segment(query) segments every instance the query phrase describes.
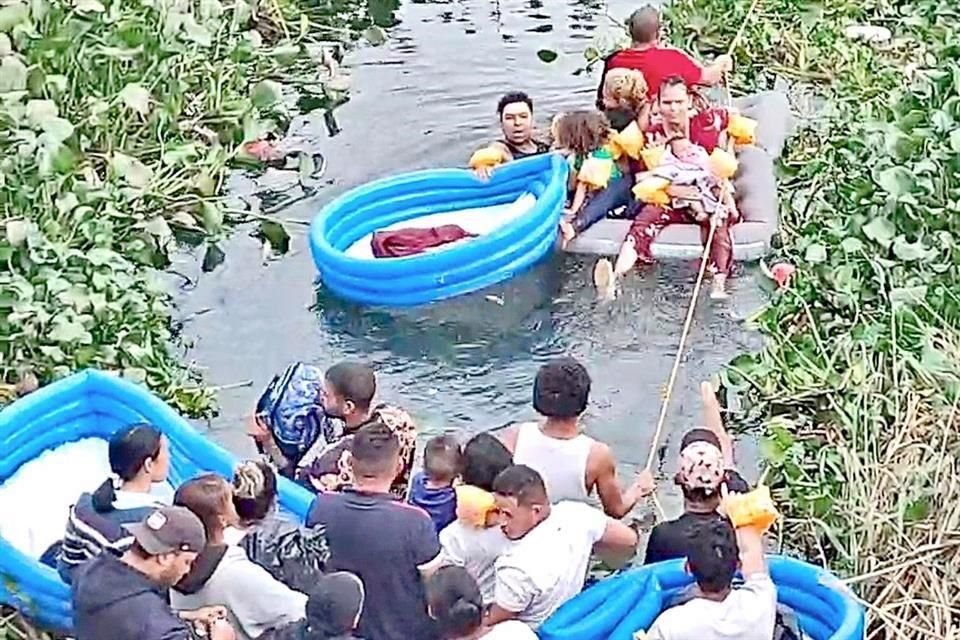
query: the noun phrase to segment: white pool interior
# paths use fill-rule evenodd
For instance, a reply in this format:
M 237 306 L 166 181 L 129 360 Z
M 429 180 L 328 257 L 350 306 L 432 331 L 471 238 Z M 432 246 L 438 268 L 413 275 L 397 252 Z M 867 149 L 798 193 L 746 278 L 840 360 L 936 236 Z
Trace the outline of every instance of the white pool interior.
M 512 202 L 485 207 L 472 208 L 436 213 L 398 222 L 380 229 L 377 231 L 390 231 L 411 228 L 423 229 L 452 224 L 458 225 L 467 232 L 479 236 L 486 235 L 515 220 L 530 211 L 536 203 L 536 196 L 525 192 Z M 371 244 L 373 232 L 362 237 L 351 245 L 344 253 L 348 256 L 363 259 L 376 259 L 373 253 Z M 469 242 L 471 237 L 457 242 L 445 244 L 433 250 L 443 250 L 464 242 Z
M 0 537 L 29 557 L 37 559 L 55 542 L 62 538 L 70 509 L 81 493 L 94 491 L 110 474 L 106 441 L 98 438 L 89 438 L 65 444 L 47 451 L 23 465 L 9 478 L 0 485 Z M 167 503 L 172 496 L 170 484 L 162 483 L 152 492 Z

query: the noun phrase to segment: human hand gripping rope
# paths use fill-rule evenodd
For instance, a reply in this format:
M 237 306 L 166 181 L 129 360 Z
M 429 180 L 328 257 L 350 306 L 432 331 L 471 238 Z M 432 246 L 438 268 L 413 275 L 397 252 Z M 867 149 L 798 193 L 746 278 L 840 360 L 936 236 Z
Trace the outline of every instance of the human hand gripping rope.
M 665 422 L 669 404 L 676 381 L 692 322 L 694 313 L 709 260 L 712 246 L 717 227 L 724 222 L 730 213 L 725 203 L 732 194 L 732 184 L 730 179 L 723 179 L 720 186 L 720 206 L 711 218 L 711 222 L 701 258 L 699 270 L 680 336 L 678 347 L 663 395 L 663 399 L 654 435 L 652 439 L 645 470 L 650 472 L 657 457 L 658 444 L 660 440 Z M 757 8 L 759 0 L 753 1 L 734 39 L 728 49 L 727 55 L 732 56 L 744 35 L 746 27 Z M 729 109 L 732 105 L 728 75 L 724 72 L 722 84 L 726 90 L 725 106 Z M 654 493 L 653 500 L 661 518 L 666 519 L 665 511 Z M 732 152 L 732 140 L 727 139 L 728 152 Z

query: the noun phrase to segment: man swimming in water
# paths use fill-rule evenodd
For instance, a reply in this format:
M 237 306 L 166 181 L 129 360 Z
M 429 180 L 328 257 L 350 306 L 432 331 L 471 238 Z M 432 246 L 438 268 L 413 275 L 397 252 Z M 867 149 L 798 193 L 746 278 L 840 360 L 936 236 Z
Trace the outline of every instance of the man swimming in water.
M 533 100 L 524 92 L 512 92 L 504 95 L 498 102 L 497 112 L 501 128 L 501 138 L 489 144 L 484 149 L 500 153 L 503 163 L 548 152 L 550 148 L 550 144 L 535 137 L 533 122 Z M 485 164 L 475 166 L 474 170 L 481 178 L 488 178 L 493 167 Z

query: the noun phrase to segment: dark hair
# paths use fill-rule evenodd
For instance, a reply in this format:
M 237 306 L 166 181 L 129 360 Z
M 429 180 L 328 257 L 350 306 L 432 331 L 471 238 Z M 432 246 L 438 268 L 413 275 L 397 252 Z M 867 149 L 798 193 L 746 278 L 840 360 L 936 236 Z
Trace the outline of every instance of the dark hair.
M 443 639 L 453 639 L 465 636 L 478 629 L 482 623 L 482 611 L 483 605 L 481 593 L 475 580 L 464 568 L 457 566 L 443 566 L 426 582 L 427 599 L 432 616 L 436 619 L 439 632 Z
M 689 93 L 689 87 L 685 80 L 680 75 L 671 75 L 662 80 L 659 91 L 658 99 L 662 96 L 664 87 L 665 88 L 676 86 L 683 86 Z
M 536 375 L 533 392 L 533 406 L 543 416 L 556 418 L 575 418 L 584 412 L 587 406 L 591 385 L 591 379 L 585 367 L 574 358 L 568 357 L 554 360 L 542 366 Z
M 739 551 L 734 527 L 728 519 L 718 515 L 718 517 L 701 521 L 687 532 L 687 561 L 691 572 L 703 592 L 708 593 L 719 593 L 730 587 L 739 565 Z
M 660 19 L 660 13 L 658 9 L 650 5 L 646 5 L 632 13 L 627 21 L 627 28 L 634 43 L 643 44 L 654 42 L 659 38 L 661 24 Z
M 515 498 L 518 504 L 522 506 L 530 506 L 538 504 L 545 504 L 549 501 L 543 479 L 537 471 L 525 465 L 512 465 L 499 474 L 493 482 L 493 492 L 502 496 Z
M 233 501 L 239 517 L 245 522 L 255 522 L 263 520 L 271 511 L 276 501 L 277 493 L 277 476 L 270 464 L 261 460 L 248 460 L 240 463 L 234 474 L 233 481 Z
M 214 473 L 208 473 L 196 477 L 182 484 L 175 493 L 173 504 L 187 508 L 202 521 L 208 541 L 222 527 L 218 517 L 223 515 L 227 502 L 232 499 L 233 493 L 231 487 L 224 478 Z
M 505 108 L 511 104 L 518 103 L 525 103 L 531 112 L 533 112 L 533 101 L 525 92 L 511 92 L 502 96 L 498 102 L 497 107 L 497 112 L 498 116 L 502 117 Z
M 368 366 L 358 362 L 346 361 L 330 367 L 325 374 L 325 379 L 329 382 L 336 392 L 346 400 L 352 401 L 359 408 L 364 410 L 370 407 L 376 392 L 376 380 L 374 371 Z
M 683 436 L 680 445 L 681 451 L 690 445 L 697 442 L 706 442 L 712 444 L 718 449 L 722 449 L 721 443 L 719 438 L 712 430 L 702 427 L 698 427 L 687 431 Z
M 424 468 L 428 477 L 435 482 L 450 482 L 460 474 L 462 453 L 459 443 L 453 435 L 442 435 L 434 437 L 427 441 L 424 452 Z
M 156 459 L 160 454 L 162 442 L 162 433 L 150 424 L 138 423 L 120 429 L 111 436 L 108 446 L 108 456 L 111 469 L 122 481 L 132 480 L 140 473 L 147 459 Z M 95 511 L 102 513 L 113 510 L 113 504 L 116 498 L 116 489 L 112 479 L 108 478 L 92 493 L 92 505 Z
M 470 439 L 463 448 L 461 477 L 464 484 L 472 485 L 492 493 L 494 481 L 501 472 L 513 464 L 512 454 L 499 439 L 488 433 L 480 433 Z
M 599 149 L 605 144 L 611 133 L 611 129 L 609 121 L 605 115 L 598 111 L 582 110 L 563 114 L 556 123 L 556 141 L 559 146 L 570 150 L 582 156 L 587 155 Z
M 379 420 L 373 420 L 358 430 L 353 436 L 350 449 L 354 474 L 357 477 L 380 478 L 389 473 L 395 473 L 400 449 L 400 445 L 398 437 L 389 427 Z

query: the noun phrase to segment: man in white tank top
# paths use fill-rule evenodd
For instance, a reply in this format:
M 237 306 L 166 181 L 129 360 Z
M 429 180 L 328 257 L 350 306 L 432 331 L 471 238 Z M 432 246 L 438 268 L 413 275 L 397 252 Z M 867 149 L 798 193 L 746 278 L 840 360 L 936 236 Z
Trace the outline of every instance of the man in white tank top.
M 587 407 L 591 383 L 590 377 L 583 365 L 573 358 L 560 358 L 543 365 L 536 376 L 533 393 L 533 406 L 546 420 L 542 423 L 522 423 L 511 427 L 501 435 L 502 441 L 513 454 L 515 463 L 529 466 L 538 472 L 545 482 L 548 494 L 553 502 L 568 500 L 584 502 L 596 491 L 606 514 L 620 519 L 630 512 L 640 499 L 653 493 L 655 485 L 650 471 L 641 471 L 628 489 L 622 491 L 617 476 L 615 459 L 607 445 L 581 433 L 578 420 Z

